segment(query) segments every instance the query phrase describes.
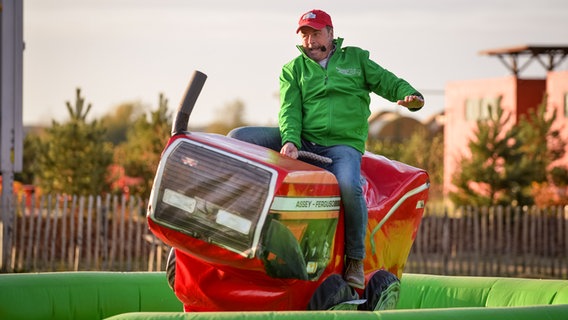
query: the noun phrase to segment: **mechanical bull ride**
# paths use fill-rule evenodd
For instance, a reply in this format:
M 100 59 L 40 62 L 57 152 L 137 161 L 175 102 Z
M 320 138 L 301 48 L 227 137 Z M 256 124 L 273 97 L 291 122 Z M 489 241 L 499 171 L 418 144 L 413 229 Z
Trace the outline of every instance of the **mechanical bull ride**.
M 351 288 L 342 278 L 344 266 L 344 237 L 343 212 L 338 185 L 333 174 L 309 163 L 283 156 L 277 152 L 221 135 L 186 131 L 189 117 L 206 79 L 204 74 L 196 71 L 177 112 L 170 138 L 163 152 L 155 178 L 146 219 L 153 234 L 172 248 L 166 268 L 168 281 L 178 299 L 183 303 L 185 311 L 257 311 L 345 309 L 350 310 L 376 310 L 393 308 L 398 300 L 400 279 L 423 214 L 428 195 L 429 175 L 423 170 L 367 152 L 362 158 L 362 177 L 369 215 L 366 233 L 366 257 L 364 261 L 366 286 L 364 290 Z

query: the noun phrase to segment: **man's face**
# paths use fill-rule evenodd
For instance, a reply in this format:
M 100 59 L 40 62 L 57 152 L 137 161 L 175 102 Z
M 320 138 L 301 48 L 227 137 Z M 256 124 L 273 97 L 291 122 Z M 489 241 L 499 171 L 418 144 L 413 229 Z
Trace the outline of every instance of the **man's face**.
M 302 45 L 306 54 L 312 59 L 318 62 L 326 58 L 332 48 L 333 32 L 328 30 L 328 28 L 324 28 L 321 30 L 317 30 L 307 26 L 301 28 L 299 33 L 302 41 Z M 324 52 L 322 48 L 326 48 Z

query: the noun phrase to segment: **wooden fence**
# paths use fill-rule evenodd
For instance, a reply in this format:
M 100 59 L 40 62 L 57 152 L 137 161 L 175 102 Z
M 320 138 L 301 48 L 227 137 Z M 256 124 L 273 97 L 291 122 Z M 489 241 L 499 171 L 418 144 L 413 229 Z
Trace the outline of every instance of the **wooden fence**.
M 100 270 L 105 271 L 145 271 L 164 270 L 169 248 L 152 235 L 148 229 L 145 217 L 147 203 L 138 198 L 121 196 L 92 197 L 55 197 L 47 196 L 39 199 L 21 199 L 16 202 L 16 215 L 11 234 L 11 252 L 7 272 L 76 271 Z M 540 209 L 533 207 L 460 208 L 455 211 L 428 207 L 420 227 L 405 268 L 405 272 L 456 275 L 521 277 L 568 278 L 568 207 Z
M 11 272 L 75 271 L 101 271 L 148 271 L 163 270 L 165 266 L 166 253 L 169 249 L 153 236 L 148 229 L 145 217 L 146 202 L 134 197 L 109 196 L 83 197 L 49 196 L 28 199 L 22 198 L 16 202 L 16 216 L 12 224 L 10 241 L 12 250 L 8 261 L 4 263 L 4 271 Z
M 423 219 L 405 269 L 406 272 L 448 275 L 493 276 L 568 279 L 568 207 L 560 207 L 540 209 L 535 207 L 487 207 L 485 208 L 460 208 L 451 214 L 445 210 L 428 208 Z

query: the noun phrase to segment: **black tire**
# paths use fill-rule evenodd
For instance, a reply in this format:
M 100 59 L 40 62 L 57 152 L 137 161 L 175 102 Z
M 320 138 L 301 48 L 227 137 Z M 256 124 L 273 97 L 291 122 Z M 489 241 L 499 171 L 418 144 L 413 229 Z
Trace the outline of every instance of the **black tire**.
M 337 305 L 343 302 L 355 300 L 359 299 L 357 292 L 343 280 L 341 276 L 337 274 L 333 274 L 324 281 L 316 290 L 309 301 L 307 310 L 328 310 Z
M 175 280 L 176 264 L 176 258 L 175 249 L 171 248 L 167 259 L 166 266 L 166 275 L 168 283 L 168 284 L 173 291 L 174 289 Z
M 399 299 L 400 293 L 400 280 L 393 274 L 385 270 L 379 270 L 369 279 L 362 298 L 368 300 L 360 306 L 359 310 L 375 311 L 380 310 L 390 310 L 395 309 Z

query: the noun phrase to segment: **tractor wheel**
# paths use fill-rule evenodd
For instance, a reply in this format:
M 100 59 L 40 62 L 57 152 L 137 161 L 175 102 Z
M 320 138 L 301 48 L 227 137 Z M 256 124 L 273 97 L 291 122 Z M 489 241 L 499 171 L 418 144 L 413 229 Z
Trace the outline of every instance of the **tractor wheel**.
M 356 291 L 346 283 L 340 275 L 334 274 L 329 277 L 324 281 L 321 284 L 316 290 L 309 301 L 308 310 L 327 310 L 332 309 L 336 306 L 342 305 L 344 302 L 358 300 L 358 295 Z
M 395 309 L 399 299 L 400 291 L 400 280 L 393 274 L 385 270 L 378 270 L 371 278 L 368 282 L 364 291 L 362 298 L 367 300 L 364 304 L 360 305 L 359 310 L 375 311 L 380 310 L 390 310 Z
M 167 259 L 166 266 L 166 275 L 168 283 L 171 289 L 174 290 L 175 279 L 176 263 L 176 258 L 175 249 L 171 248 Z

